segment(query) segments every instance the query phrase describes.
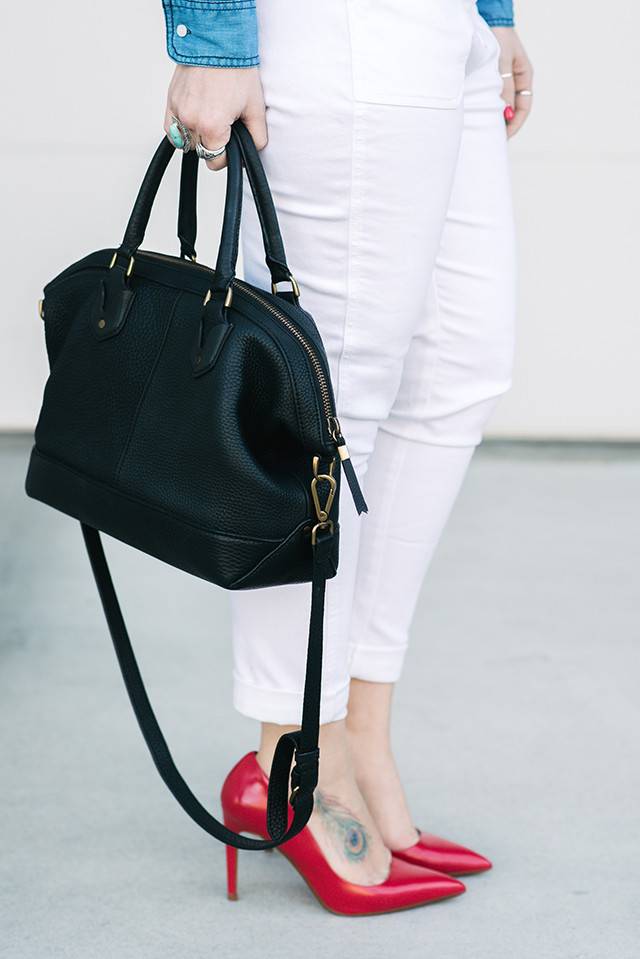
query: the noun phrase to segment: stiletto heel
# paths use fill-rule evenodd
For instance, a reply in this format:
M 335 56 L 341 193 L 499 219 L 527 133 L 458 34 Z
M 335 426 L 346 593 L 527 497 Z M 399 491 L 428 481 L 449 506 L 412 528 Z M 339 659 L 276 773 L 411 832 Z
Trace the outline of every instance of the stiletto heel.
M 227 898 L 234 901 L 238 899 L 237 888 L 237 871 L 238 849 L 231 846 L 226 846 L 227 887 Z
M 404 861 L 392 855 L 389 877 L 382 884 L 368 886 L 357 885 L 346 881 L 331 869 L 309 829 L 305 828 L 302 832 L 279 848 L 300 874 L 314 894 L 326 909 L 342 915 L 370 915 L 401 910 L 461 894 L 466 889 L 462 883 L 440 872 Z M 221 798 L 225 824 L 236 831 L 249 832 L 267 839 L 266 814 L 268 779 L 257 763 L 255 753 L 248 753 L 230 772 L 223 786 Z M 237 849 L 228 846 L 227 858 L 229 898 L 237 898 Z

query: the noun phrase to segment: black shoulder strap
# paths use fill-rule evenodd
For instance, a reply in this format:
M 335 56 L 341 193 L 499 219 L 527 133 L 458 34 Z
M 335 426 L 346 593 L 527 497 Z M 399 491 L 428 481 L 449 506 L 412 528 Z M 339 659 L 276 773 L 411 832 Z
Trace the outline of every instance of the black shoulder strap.
M 311 614 L 301 731 L 282 736 L 277 746 L 269 778 L 267 824 L 270 840 L 257 840 L 235 833 L 217 820 L 201 805 L 180 774 L 172 758 L 153 711 L 140 674 L 116 594 L 98 530 L 81 523 L 87 550 L 123 677 L 137 720 L 160 776 L 188 815 L 206 832 L 227 844 L 243 849 L 265 849 L 277 846 L 299 833 L 307 823 L 313 809 L 313 791 L 317 783 L 319 750 L 318 743 L 321 682 L 324 603 L 331 547 L 331 533 L 320 530 L 314 548 Z M 288 830 L 288 800 L 293 807 L 294 817 Z M 294 753 L 296 764 L 291 772 L 291 800 L 289 785 L 290 772 Z

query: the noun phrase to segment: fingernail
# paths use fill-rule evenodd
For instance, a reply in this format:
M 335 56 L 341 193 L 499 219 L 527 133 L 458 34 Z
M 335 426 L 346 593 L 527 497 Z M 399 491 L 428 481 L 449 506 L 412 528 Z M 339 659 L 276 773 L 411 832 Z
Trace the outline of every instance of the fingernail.
M 509 104 L 504 110 L 504 115 L 507 120 L 511 120 L 514 118 L 515 114 L 513 107 L 512 108 Z

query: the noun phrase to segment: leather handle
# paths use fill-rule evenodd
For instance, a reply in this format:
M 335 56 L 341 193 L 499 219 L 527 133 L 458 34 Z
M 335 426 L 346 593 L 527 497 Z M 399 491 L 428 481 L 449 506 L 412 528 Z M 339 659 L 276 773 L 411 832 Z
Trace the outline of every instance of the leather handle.
M 237 139 L 245 166 L 252 193 L 254 197 L 262 231 L 266 256 L 265 259 L 274 283 L 291 279 L 277 216 L 270 188 L 257 149 L 249 132 L 244 124 L 239 120 L 232 125 L 232 133 Z
M 198 158 L 193 150 L 183 155 L 181 172 L 177 235 L 180 242 L 180 257 L 196 260 L 197 214 L 197 188 L 199 163 Z
M 155 152 L 143 179 L 130 216 L 119 252 L 125 257 L 132 258 L 142 242 L 157 192 L 167 167 L 176 150 L 167 139 L 163 138 Z
M 242 122 L 239 121 L 232 126 L 232 138 L 237 141 L 254 197 L 260 197 L 255 201 L 263 236 L 266 262 L 274 282 L 287 281 L 290 275 L 273 200 L 259 155 L 252 138 Z M 196 211 L 196 193 L 197 165 L 190 164 L 187 170 L 183 160 L 183 175 L 181 186 L 179 221 L 183 223 L 184 230 L 179 233 L 183 249 L 195 250 L 197 232 Z M 231 264 L 224 264 L 224 269 L 228 276 L 231 272 Z M 227 160 L 230 150 L 227 144 Z
M 225 211 L 225 221 L 217 261 L 228 286 L 235 273 L 239 227 L 242 205 L 242 161 L 245 166 L 261 225 L 266 262 L 274 283 L 289 279 L 290 275 L 273 200 L 263 168 L 253 141 L 242 121 L 238 120 L 231 127 L 231 138 L 227 147 L 228 170 L 226 175 L 232 179 L 232 189 L 227 185 L 226 206 L 231 206 L 228 218 Z M 129 262 L 143 241 L 155 198 L 169 162 L 176 151 L 167 138 L 163 138 L 152 159 L 140 188 L 118 253 Z M 185 208 L 179 212 L 178 232 L 185 251 L 194 250 L 196 230 L 195 200 L 197 187 L 197 176 L 189 165 L 194 162 L 185 155 L 186 167 L 183 162 L 183 187 L 181 191 L 181 203 Z M 221 283 L 216 285 L 217 290 L 223 288 Z M 232 141 L 237 144 L 238 150 L 234 149 Z
M 241 153 L 233 135 L 227 145 L 227 172 L 226 193 L 220 242 L 215 268 L 215 275 L 212 279 L 211 290 L 216 292 L 225 293 L 234 279 L 239 247 L 239 239 L 242 205 L 242 187 L 243 179 Z

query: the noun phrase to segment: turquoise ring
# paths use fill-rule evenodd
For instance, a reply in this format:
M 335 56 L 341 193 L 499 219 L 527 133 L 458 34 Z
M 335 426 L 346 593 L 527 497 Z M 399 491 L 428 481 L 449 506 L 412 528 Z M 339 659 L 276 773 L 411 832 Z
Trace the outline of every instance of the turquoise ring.
M 173 144 L 177 149 L 181 149 L 186 153 L 190 151 L 191 140 L 189 132 L 181 121 L 176 117 L 172 115 L 171 118 L 172 122 L 169 128 L 169 135 Z

